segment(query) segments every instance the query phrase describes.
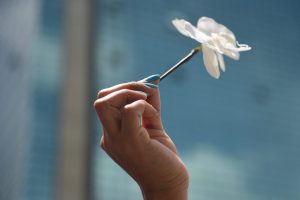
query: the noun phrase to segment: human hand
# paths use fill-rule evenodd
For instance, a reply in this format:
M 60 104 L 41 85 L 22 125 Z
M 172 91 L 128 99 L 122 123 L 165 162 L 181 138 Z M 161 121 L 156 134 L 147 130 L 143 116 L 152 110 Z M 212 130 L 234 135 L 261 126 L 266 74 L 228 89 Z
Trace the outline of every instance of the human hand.
M 182 200 L 187 198 L 188 181 L 189 181 L 187 169 L 177 154 L 175 145 L 164 130 L 161 120 L 160 111 L 160 99 L 158 86 L 149 83 L 145 83 L 149 78 L 143 81 L 126 83 L 109 88 L 100 91 L 94 105 L 100 120 L 103 126 L 103 134 L 100 141 L 101 146 L 110 157 L 118 164 L 137 182 L 141 189 L 145 199 L 170 199 L 174 200 L 178 199 Z M 153 83 L 158 84 L 157 80 Z

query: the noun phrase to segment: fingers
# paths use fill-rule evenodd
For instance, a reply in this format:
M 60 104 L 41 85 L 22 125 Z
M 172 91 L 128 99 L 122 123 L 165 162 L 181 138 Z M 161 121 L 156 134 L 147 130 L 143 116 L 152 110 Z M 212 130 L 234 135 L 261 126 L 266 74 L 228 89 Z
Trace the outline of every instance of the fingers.
M 150 104 L 154 106 L 156 110 L 158 110 L 160 113 L 160 98 L 159 91 L 153 84 L 155 85 L 159 85 L 159 75 L 153 75 L 146 78 L 137 82 L 130 82 L 121 84 L 105 89 L 102 90 L 98 92 L 97 98 L 102 98 L 116 91 L 123 89 L 128 89 L 138 91 L 142 91 L 148 94 L 148 96 L 147 100 Z M 152 84 L 148 84 L 151 82 Z
M 102 98 L 96 100 L 94 104 L 94 106 L 101 121 L 103 125 L 103 128 L 108 132 L 113 134 L 119 131 L 121 126 L 121 110 L 125 105 L 133 102 L 139 100 L 145 100 L 147 99 L 147 95 L 136 91 L 126 89 L 122 89 L 122 90 L 117 91 L 110 94 Z
M 138 100 L 147 100 L 150 105 L 145 106 L 147 109 L 147 113 L 150 108 L 147 108 L 150 106 L 157 112 L 159 113 L 160 110 L 160 103 L 159 92 L 157 84 L 159 83 L 159 75 L 153 75 L 139 82 L 132 82 L 121 84 L 102 90 L 98 94 L 98 98 L 95 102 L 94 105 L 105 130 L 109 133 L 114 132 L 118 132 L 121 128 L 121 111 L 125 105 L 130 104 Z M 160 118 L 159 114 L 156 119 L 152 119 L 148 117 L 148 114 L 147 114 L 142 117 L 144 118 L 143 122 L 145 126 L 149 127 L 160 128 L 162 127 Z M 148 94 L 144 94 L 137 91 L 142 91 Z M 153 83 L 146 82 L 148 81 Z
M 129 134 L 132 133 L 136 133 L 139 129 L 144 127 L 142 123 L 146 120 L 149 126 L 154 129 L 162 130 L 162 126 L 161 121 L 159 116 L 160 116 L 159 112 L 150 104 L 144 100 L 138 100 L 134 102 L 125 106 L 122 111 L 122 130 Z
M 153 88 L 150 87 L 145 85 L 144 83 L 140 82 L 127 82 L 129 83 L 125 83 L 113 86 L 114 87 L 107 88 L 100 91 L 99 92 L 97 96 L 97 98 L 101 98 L 104 97 L 109 94 L 119 90 L 126 89 L 138 91 L 142 91 L 148 94 L 150 94 L 154 91 Z

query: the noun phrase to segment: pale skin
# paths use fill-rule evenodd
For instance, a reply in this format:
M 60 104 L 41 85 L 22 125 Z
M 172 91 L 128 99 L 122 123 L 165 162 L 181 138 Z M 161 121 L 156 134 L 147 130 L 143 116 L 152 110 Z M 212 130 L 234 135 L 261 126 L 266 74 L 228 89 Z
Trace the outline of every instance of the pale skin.
M 186 200 L 187 196 L 189 179 L 188 172 L 184 164 L 178 155 L 174 144 L 163 128 L 160 112 L 160 100 L 159 89 L 149 87 L 141 82 L 131 82 L 114 86 L 100 91 L 94 105 L 100 120 L 103 126 L 103 134 L 100 141 L 100 145 L 108 155 L 132 177 L 140 187 L 144 200 Z M 153 83 L 158 85 L 158 80 Z M 139 92 L 144 91 L 146 94 Z

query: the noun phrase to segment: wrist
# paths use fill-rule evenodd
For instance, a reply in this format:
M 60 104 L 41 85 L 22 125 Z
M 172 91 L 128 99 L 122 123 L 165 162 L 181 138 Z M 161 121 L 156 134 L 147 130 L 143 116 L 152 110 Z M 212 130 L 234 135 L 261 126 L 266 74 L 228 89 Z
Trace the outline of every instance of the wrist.
M 189 182 L 188 177 L 187 179 L 180 183 L 181 184 L 166 187 L 164 188 L 157 188 L 151 189 L 141 188 L 143 195 L 144 200 L 187 200 L 188 198 L 188 184 Z
M 175 188 L 171 190 L 149 191 L 143 191 L 142 189 L 143 195 L 144 200 L 187 200 L 188 198 L 188 189 L 187 187 L 185 188 Z

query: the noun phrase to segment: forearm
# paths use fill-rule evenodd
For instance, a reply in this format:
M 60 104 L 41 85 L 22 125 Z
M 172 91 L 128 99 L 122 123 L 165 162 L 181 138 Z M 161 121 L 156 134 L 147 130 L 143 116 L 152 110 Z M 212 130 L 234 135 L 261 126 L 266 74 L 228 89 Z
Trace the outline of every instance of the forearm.
M 143 191 L 143 196 L 144 200 L 187 200 L 188 198 L 188 190 L 187 188 L 185 189 L 176 189 L 165 191 Z

